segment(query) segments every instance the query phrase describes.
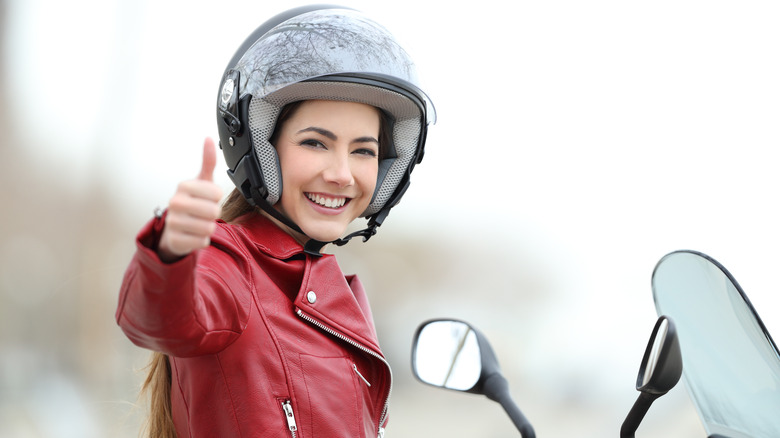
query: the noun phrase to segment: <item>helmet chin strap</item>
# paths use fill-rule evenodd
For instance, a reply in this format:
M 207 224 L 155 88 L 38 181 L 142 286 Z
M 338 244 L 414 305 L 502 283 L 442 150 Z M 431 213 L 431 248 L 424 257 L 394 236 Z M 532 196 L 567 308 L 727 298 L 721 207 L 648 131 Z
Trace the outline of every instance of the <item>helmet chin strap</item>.
M 363 242 L 368 241 L 372 236 L 376 234 L 377 230 L 389 212 L 389 209 L 383 208 L 382 210 L 369 218 L 368 225 L 365 229 L 353 232 L 342 238 L 332 241 L 322 241 L 311 238 L 304 244 L 304 252 L 312 256 L 318 257 L 322 256 L 321 251 L 324 246 L 330 243 L 340 246 L 347 244 L 352 238 L 359 236 L 363 236 Z M 253 193 L 252 200 L 254 204 L 273 217 L 296 232 L 306 235 L 301 228 L 290 219 L 275 208 L 263 197 L 258 193 Z
M 342 246 L 349 242 L 353 237 L 362 236 L 364 242 L 368 241 L 372 236 L 376 234 L 378 228 L 389 213 L 389 208 L 382 208 L 380 211 L 369 217 L 368 223 L 366 228 L 352 233 L 342 238 L 336 240 L 331 242 L 338 246 Z
M 342 238 L 329 242 L 325 242 L 310 238 L 304 245 L 304 252 L 314 256 L 322 256 L 321 251 L 324 246 L 330 243 L 340 246 L 344 246 L 353 238 L 359 236 L 363 236 L 363 242 L 368 241 L 372 236 L 376 234 L 378 225 L 381 225 L 381 221 L 376 221 L 376 216 L 377 216 L 386 210 L 384 210 L 368 220 L 369 221 L 367 227 L 361 230 L 353 232 Z M 383 216 L 387 216 L 385 212 Z

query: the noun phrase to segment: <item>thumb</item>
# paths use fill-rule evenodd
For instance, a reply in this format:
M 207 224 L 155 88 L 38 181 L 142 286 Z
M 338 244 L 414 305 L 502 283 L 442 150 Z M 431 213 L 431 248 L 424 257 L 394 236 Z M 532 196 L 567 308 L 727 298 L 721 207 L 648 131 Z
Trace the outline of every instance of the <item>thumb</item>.
M 214 142 L 210 137 L 207 137 L 204 142 L 202 167 L 198 176 L 199 180 L 213 181 L 213 175 L 217 160 L 216 150 Z

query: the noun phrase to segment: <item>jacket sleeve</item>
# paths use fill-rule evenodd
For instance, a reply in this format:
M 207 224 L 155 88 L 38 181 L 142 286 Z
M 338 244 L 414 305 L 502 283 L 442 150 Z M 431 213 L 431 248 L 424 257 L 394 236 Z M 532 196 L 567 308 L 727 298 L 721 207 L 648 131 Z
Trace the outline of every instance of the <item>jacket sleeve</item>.
M 175 263 L 167 264 L 161 261 L 155 252 L 164 221 L 164 216 L 152 220 L 142 229 L 136 240 L 137 250 L 126 271 L 121 287 L 116 317 L 117 322 L 128 338 L 137 346 L 179 357 L 188 357 L 219 352 L 236 340 L 247 324 L 250 308 L 248 272 L 242 268 L 244 258 L 230 249 L 241 250 L 221 225 L 212 238 L 212 246 L 192 253 Z

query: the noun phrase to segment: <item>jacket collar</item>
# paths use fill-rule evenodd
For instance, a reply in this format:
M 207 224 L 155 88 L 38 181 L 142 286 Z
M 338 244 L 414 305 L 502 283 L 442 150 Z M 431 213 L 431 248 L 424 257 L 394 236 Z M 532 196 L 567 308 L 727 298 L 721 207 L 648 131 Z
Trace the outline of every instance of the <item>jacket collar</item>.
M 234 223 L 235 226 L 241 228 L 258 250 L 267 255 L 281 260 L 288 259 L 304 252 L 303 246 L 277 224 L 262 214 L 253 212 L 245 215 L 237 219 Z
M 297 308 L 303 312 L 302 316 L 329 331 L 336 332 L 383 357 L 378 343 L 370 309 L 362 283 L 355 276 L 345 277 L 333 255 L 327 255 L 323 257 L 308 257 L 305 264 L 302 283 L 294 302 Z M 250 213 L 237 219 L 234 224 L 259 251 L 278 260 L 286 260 L 298 255 L 304 254 L 304 247 L 276 223 L 264 215 L 256 213 Z M 316 299 L 308 295 L 310 291 L 314 292 Z

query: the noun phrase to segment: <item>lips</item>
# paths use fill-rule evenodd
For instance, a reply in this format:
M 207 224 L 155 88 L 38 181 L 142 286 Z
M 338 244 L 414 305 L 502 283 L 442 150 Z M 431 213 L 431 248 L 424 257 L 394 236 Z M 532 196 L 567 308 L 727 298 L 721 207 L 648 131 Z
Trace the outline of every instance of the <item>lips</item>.
M 314 203 L 324 207 L 329 208 L 337 209 L 343 206 L 348 202 L 349 198 L 343 197 L 330 197 L 312 193 L 306 193 L 307 198 Z

